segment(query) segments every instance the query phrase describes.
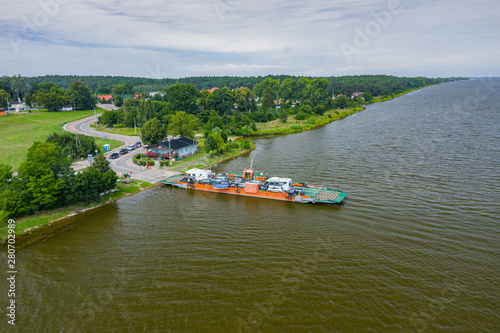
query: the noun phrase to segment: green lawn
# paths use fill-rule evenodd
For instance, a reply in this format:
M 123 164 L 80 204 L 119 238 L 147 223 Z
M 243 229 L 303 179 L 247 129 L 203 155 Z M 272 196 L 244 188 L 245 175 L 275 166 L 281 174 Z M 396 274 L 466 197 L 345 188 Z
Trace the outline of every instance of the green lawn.
M 87 111 L 45 112 L 40 112 L 36 111 L 30 114 L 26 112 L 16 113 L 12 113 L 7 116 L 0 117 L 0 128 L 3 128 L 0 132 L 0 163 L 11 165 L 16 172 L 24 160 L 28 149 L 34 141 L 45 141 L 48 136 L 54 132 L 63 133 L 62 124 L 84 118 L 95 113 L 92 109 Z M 105 140 L 105 143 L 111 143 L 112 140 Z M 119 143 L 112 143 L 116 147 L 120 145 Z M 101 148 L 102 150 L 102 144 L 98 142 Z
M 101 150 L 101 152 L 104 152 L 103 145 L 106 144 L 110 144 L 110 146 L 111 150 L 112 150 L 121 146 L 123 143 L 119 141 L 109 139 L 105 139 L 94 137 L 96 143 Z M 128 143 L 127 144 L 128 146 Z
M 105 125 L 101 124 L 99 124 L 97 130 L 102 132 L 122 135 L 135 136 L 139 136 L 140 131 L 139 133 L 140 128 L 136 128 L 138 129 L 136 130 L 133 128 L 124 127 L 122 128 L 117 128 L 113 127 L 108 129 Z M 91 128 L 92 126 L 95 130 L 95 123 L 90 125 Z

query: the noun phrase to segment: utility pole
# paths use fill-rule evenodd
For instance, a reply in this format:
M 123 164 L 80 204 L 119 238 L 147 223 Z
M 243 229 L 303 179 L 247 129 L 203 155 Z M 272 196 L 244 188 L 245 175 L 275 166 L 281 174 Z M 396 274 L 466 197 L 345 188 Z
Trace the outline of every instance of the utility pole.
M 96 123 L 96 128 L 97 130 L 98 120 L 96 115 L 96 111 L 94 106 L 94 111 Z
M 135 135 L 137 135 L 136 130 L 136 119 L 134 115 L 134 123 Z M 142 139 L 141 140 L 142 142 Z
M 144 144 L 142 140 L 142 135 L 141 130 L 140 128 L 140 132 L 141 148 L 140 158 L 142 158 L 143 152 L 143 148 Z

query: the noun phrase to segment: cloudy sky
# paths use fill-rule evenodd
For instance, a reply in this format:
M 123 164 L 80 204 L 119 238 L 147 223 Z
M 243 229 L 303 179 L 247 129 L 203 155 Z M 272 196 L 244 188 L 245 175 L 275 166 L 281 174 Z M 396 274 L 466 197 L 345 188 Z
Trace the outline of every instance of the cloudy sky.
M 328 76 L 367 74 L 388 74 L 402 76 L 500 76 L 500 0 L 312 0 L 308 1 L 286 0 L 186 0 L 182 1 L 160 0 L 19 0 L 2 3 L 0 18 L 0 75 L 20 75 L 29 76 L 50 74 L 77 75 L 116 75 L 158 78 L 170 77 L 234 75 L 239 76 L 278 74 Z

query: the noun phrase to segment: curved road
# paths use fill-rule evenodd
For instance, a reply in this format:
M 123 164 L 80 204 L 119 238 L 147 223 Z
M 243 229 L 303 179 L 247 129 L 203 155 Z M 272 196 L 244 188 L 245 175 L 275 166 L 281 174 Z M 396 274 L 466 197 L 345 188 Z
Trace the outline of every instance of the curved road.
M 126 173 L 131 174 L 132 178 L 143 180 L 150 182 L 157 182 L 168 177 L 169 175 L 176 174 L 173 172 L 159 169 L 158 166 L 147 168 L 135 165 L 132 160 L 133 155 L 140 150 L 136 150 L 120 156 L 119 158 L 109 160 L 111 168 L 119 175 Z M 129 136 L 110 133 L 106 133 L 95 130 L 88 126 L 96 121 L 96 116 L 92 116 L 63 125 L 63 129 L 69 132 L 97 137 L 102 137 L 123 142 L 123 145 L 105 154 L 106 158 L 113 152 L 117 152 L 121 149 L 126 147 L 131 144 L 141 141 L 138 136 Z M 106 105 L 100 104 L 99 107 L 109 110 L 119 109 L 113 105 Z M 76 162 L 82 168 L 88 166 L 88 162 Z M 142 152 L 142 146 L 140 149 Z

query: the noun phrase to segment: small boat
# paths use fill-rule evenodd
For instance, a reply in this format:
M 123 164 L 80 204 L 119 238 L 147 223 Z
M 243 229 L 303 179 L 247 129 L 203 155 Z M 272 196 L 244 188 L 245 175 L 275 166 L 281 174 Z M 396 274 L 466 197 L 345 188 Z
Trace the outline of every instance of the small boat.
M 291 178 L 273 177 L 268 177 L 267 174 L 255 172 L 251 167 L 246 169 L 240 174 L 236 173 L 232 174 L 219 175 L 215 175 L 209 170 L 192 169 L 187 171 L 185 175 L 177 175 L 166 179 L 160 182 L 166 185 L 187 189 L 229 194 L 236 195 L 294 202 L 331 205 L 340 204 L 347 195 L 347 194 L 339 190 L 329 189 L 319 185 L 312 185 L 305 182 L 293 182 Z

